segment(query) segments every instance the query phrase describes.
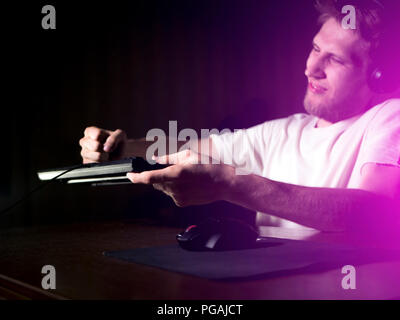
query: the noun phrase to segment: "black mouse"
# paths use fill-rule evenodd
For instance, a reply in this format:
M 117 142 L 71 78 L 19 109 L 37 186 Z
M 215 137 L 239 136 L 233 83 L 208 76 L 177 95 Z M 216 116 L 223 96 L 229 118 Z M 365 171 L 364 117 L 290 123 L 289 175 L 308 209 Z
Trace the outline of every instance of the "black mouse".
M 179 245 L 184 249 L 192 251 L 215 251 L 238 250 L 252 248 L 256 248 L 256 241 L 258 237 L 258 233 L 255 228 L 240 220 L 231 218 L 225 218 L 221 219 L 215 218 L 209 218 L 196 225 L 192 225 L 187 228 L 176 236 Z

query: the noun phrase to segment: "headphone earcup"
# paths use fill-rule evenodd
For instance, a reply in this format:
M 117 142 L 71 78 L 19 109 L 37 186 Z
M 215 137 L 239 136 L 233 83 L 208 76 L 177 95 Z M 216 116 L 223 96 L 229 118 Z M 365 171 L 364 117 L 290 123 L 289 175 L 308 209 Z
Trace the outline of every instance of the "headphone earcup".
M 400 77 L 392 73 L 390 69 L 386 70 L 382 67 L 372 66 L 369 72 L 369 76 L 368 83 L 371 90 L 376 93 L 380 94 L 384 94 L 391 93 L 397 90 L 400 86 Z
M 384 93 L 387 91 L 384 85 L 383 77 L 384 77 L 383 73 L 379 67 L 373 66 L 369 72 L 368 83 L 370 89 L 376 93 Z

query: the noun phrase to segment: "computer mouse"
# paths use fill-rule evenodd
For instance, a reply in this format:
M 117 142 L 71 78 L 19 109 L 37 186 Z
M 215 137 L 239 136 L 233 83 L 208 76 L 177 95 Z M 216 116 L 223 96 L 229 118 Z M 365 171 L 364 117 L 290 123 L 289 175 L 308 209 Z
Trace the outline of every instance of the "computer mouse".
M 192 251 L 217 251 L 238 250 L 258 247 L 257 246 L 256 241 L 258 237 L 258 233 L 256 229 L 248 224 L 240 220 L 231 218 L 208 218 L 197 225 L 192 225 L 187 228 L 176 236 L 179 245 L 184 249 Z

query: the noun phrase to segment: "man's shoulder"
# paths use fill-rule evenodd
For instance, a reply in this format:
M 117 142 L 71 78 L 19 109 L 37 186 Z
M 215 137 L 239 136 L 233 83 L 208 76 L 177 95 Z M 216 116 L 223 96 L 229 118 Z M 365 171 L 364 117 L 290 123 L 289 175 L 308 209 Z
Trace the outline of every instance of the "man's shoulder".
M 370 119 L 369 127 L 372 128 L 392 127 L 400 128 L 400 99 L 394 98 L 396 99 L 389 99 L 379 104 L 367 111 L 369 114 L 368 118 Z
M 388 99 L 372 108 L 371 109 L 375 115 L 376 116 L 380 116 L 397 115 L 395 114 L 400 115 L 400 98 L 391 98 L 393 99 Z

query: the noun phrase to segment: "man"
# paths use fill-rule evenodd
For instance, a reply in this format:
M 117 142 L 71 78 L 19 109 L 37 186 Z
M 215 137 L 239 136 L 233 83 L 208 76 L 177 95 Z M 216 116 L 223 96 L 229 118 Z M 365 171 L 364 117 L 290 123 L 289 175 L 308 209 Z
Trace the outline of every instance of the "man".
M 375 69 L 379 39 L 383 38 L 381 7 L 378 1 L 363 1 L 356 7 L 357 23 L 355 30 L 343 28 L 342 21 L 343 15 L 333 1 L 318 1 L 317 6 L 320 11 L 321 28 L 314 38 L 312 49 L 307 61 L 305 73 L 309 84 L 303 103 L 308 114 L 297 114 L 284 119 L 270 121 L 249 129 L 221 135 L 209 136 L 210 148 L 205 149 L 200 142 L 196 151 L 186 151 L 159 157 L 157 162 L 173 164 L 162 170 L 139 173 L 129 173 L 128 178 L 134 183 L 150 184 L 169 195 L 178 206 L 205 204 L 219 200 L 225 200 L 258 212 L 257 217 L 259 224 L 283 226 L 297 228 L 312 228 L 324 231 L 371 230 L 384 230 L 391 226 L 399 226 L 400 214 L 400 99 L 384 99 L 375 84 L 383 74 L 381 69 Z M 143 156 L 149 143 L 142 140 L 128 140 L 122 130 L 111 131 L 89 127 L 80 141 L 82 149 L 81 154 L 85 163 L 115 159 L 134 155 Z M 222 164 L 196 164 L 200 154 L 204 157 L 217 155 Z M 236 152 L 233 163 L 224 164 L 223 154 L 229 153 L 233 148 Z M 238 174 L 236 168 L 245 163 L 248 174 Z M 397 39 L 392 38 L 393 45 Z

